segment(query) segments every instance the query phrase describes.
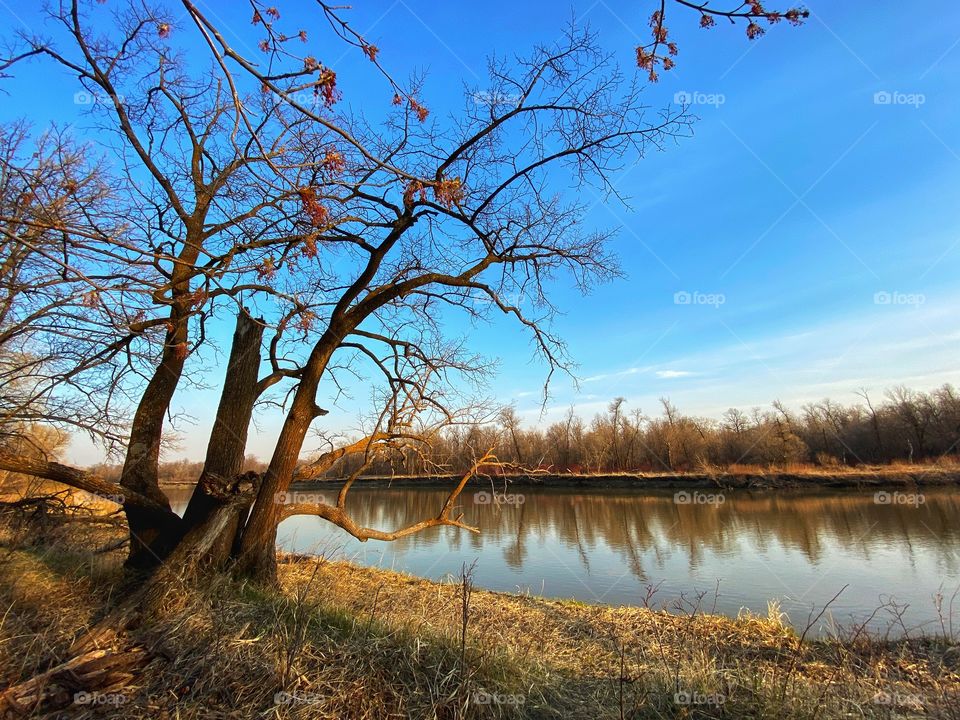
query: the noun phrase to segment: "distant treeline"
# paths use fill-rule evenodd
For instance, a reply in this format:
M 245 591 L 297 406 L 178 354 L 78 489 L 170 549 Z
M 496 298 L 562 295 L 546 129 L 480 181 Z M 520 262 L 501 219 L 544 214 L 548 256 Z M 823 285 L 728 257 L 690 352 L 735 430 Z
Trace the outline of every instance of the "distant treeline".
M 493 445 L 500 460 L 518 468 L 538 468 L 562 472 L 692 471 L 748 465 L 774 468 L 800 464 L 828 467 L 905 462 L 929 462 L 960 453 L 960 393 L 949 384 L 928 393 L 899 387 L 887 392 L 880 401 L 861 391 L 860 402 L 848 406 L 826 399 L 793 412 L 777 401 L 769 409 L 727 410 L 719 420 L 685 415 L 668 400 L 662 398 L 660 411 L 654 416 L 633 408 L 622 398 L 613 399 L 606 412 L 586 421 L 570 410 L 564 419 L 541 429 L 523 427 L 515 410 L 507 408 L 494 424 L 448 430 L 433 438 L 428 449 L 408 452 L 372 465 L 367 473 L 421 474 L 442 466 L 458 472 L 470 467 L 472 458 Z M 350 470 L 361 461 L 355 456 L 333 470 L 339 475 Z

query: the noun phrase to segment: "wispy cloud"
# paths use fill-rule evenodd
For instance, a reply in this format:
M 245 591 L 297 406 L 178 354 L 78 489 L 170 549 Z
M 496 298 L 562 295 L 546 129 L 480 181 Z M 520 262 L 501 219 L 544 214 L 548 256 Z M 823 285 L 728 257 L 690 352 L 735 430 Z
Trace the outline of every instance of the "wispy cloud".
M 694 375 L 694 373 L 690 371 L 672 370 L 659 370 L 654 373 L 658 378 L 667 379 L 680 378 Z

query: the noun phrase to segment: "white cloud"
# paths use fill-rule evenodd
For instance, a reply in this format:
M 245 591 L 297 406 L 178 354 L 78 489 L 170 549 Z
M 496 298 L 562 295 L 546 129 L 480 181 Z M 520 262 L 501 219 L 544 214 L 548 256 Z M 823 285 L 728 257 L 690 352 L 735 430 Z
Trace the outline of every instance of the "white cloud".
M 655 373 L 658 378 L 667 379 L 679 378 L 691 376 L 695 374 L 689 371 L 671 370 L 660 370 Z

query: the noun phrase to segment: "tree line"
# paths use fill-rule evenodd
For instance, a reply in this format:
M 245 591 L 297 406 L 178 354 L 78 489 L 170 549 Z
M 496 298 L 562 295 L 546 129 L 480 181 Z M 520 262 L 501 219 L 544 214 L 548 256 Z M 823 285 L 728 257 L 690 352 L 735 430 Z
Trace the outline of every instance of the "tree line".
M 611 401 L 606 411 L 586 420 L 570 409 L 562 419 L 545 427 L 525 427 L 513 406 L 505 409 L 489 424 L 444 429 L 433 437 L 427 450 L 397 453 L 372 464 L 366 471 L 371 474 L 420 474 L 446 470 L 459 472 L 469 466 L 476 454 L 490 447 L 505 470 L 533 468 L 555 472 L 592 473 L 647 471 L 677 472 L 728 469 L 746 465 L 777 469 L 799 464 L 830 468 L 899 462 L 931 462 L 960 455 L 960 392 L 949 383 L 928 392 L 897 386 L 875 400 L 865 389 L 856 393 L 862 401 L 846 405 L 826 398 L 793 411 L 777 400 L 769 409 L 729 409 L 718 419 L 685 415 L 668 399 L 662 398 L 657 414 L 648 414 L 619 397 Z M 354 458 L 331 469 L 330 475 L 348 474 L 358 468 L 359 460 Z

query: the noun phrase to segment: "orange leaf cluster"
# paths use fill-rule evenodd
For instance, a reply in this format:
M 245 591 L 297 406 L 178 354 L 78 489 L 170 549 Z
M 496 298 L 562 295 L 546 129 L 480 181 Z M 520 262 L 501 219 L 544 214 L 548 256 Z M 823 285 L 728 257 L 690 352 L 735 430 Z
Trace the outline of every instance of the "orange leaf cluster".
M 317 237 L 314 233 L 304 238 L 303 242 L 303 246 L 300 251 L 302 256 L 309 259 L 313 259 L 317 256 L 318 252 L 316 241 Z
M 437 203 L 447 208 L 451 208 L 457 205 L 463 200 L 464 195 L 461 178 L 449 178 L 430 183 L 414 180 L 407 185 L 403 197 L 404 205 L 408 208 L 412 206 L 416 200 L 418 195 L 421 202 L 426 201 L 427 197 L 427 188 L 431 189 Z
M 317 81 L 314 85 L 314 94 L 322 97 L 325 105 L 330 108 L 339 98 L 339 94 L 336 88 L 337 77 L 335 72 L 327 67 L 321 70 Z
M 462 201 L 464 194 L 460 178 L 450 178 L 441 180 L 433 184 L 433 190 L 436 201 L 445 207 L 450 208 L 458 204 Z
M 407 100 L 411 109 L 416 115 L 420 122 L 424 122 L 429 114 L 429 110 L 412 97 Z
M 701 12 L 699 23 L 701 28 L 713 28 L 716 24 L 714 14 L 718 14 L 731 18 L 746 18 L 748 22 L 745 35 L 751 40 L 757 39 L 765 33 L 765 29 L 753 18 L 762 18 L 772 25 L 784 19 L 794 25 L 800 25 L 809 15 L 809 11 L 794 8 L 786 11 L 769 11 L 764 7 L 763 0 L 744 0 L 743 4 L 731 13 L 708 9 L 706 3 L 696 8 Z M 638 68 L 647 71 L 651 83 L 658 80 L 656 69 L 658 64 L 665 70 L 669 70 L 676 66 L 672 57 L 677 55 L 678 50 L 676 44 L 669 40 L 669 32 L 664 23 L 664 14 L 662 9 L 652 13 L 649 22 L 653 42 L 636 48 L 636 60 Z M 667 53 L 657 53 L 661 46 L 667 47 Z
M 191 294 L 189 299 L 191 308 L 197 308 L 203 305 L 208 300 L 208 294 L 203 288 L 199 288 Z
M 99 291 L 95 290 L 91 290 L 83 294 L 82 301 L 83 306 L 90 308 L 94 308 L 98 306 L 99 302 Z
M 311 224 L 317 227 L 322 227 L 328 225 L 330 218 L 330 214 L 328 208 L 318 199 L 315 188 L 310 187 L 298 189 L 298 195 L 301 201 L 303 211 L 309 218 Z
M 317 318 L 316 314 L 310 311 L 302 311 L 299 316 L 296 325 L 297 328 L 304 332 L 308 332 L 313 326 Z
M 403 198 L 404 206 L 408 208 L 414 204 L 417 194 L 419 194 L 421 202 L 426 200 L 426 186 L 420 180 L 412 180 L 407 186 L 404 192 Z
M 257 270 L 257 275 L 261 280 L 272 278 L 276 272 L 276 265 L 273 256 L 267 256 L 261 263 Z
M 342 173 L 346 166 L 346 162 L 342 154 L 334 148 L 328 148 L 325 153 L 324 157 L 321 162 L 321 166 L 322 170 L 330 175 L 338 175 Z

